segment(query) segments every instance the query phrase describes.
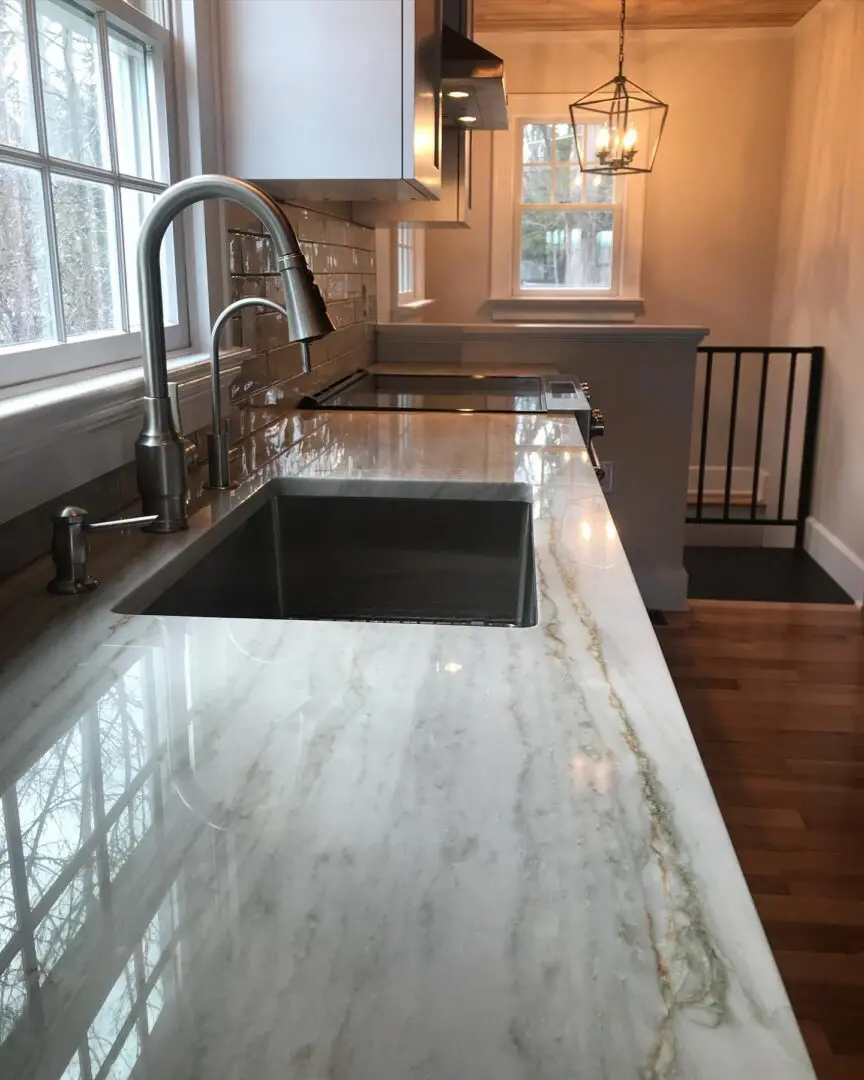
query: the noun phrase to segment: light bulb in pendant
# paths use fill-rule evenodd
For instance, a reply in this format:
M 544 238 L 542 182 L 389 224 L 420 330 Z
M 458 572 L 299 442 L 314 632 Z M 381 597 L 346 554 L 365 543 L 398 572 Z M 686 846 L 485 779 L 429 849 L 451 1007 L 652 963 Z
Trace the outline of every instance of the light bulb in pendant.
M 597 132 L 596 139 L 596 149 L 598 152 L 607 151 L 610 145 L 611 135 L 609 127 L 607 126 L 602 128 Z
M 633 150 L 638 139 L 638 133 L 635 127 L 631 126 L 626 133 L 623 140 L 623 148 L 627 151 Z

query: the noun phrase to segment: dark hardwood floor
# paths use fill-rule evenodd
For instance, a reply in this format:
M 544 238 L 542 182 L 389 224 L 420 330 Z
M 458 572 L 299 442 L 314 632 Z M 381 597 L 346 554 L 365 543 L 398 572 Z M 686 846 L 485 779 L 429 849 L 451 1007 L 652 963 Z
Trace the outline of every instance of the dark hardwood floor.
M 657 632 L 811 1054 L 820 1080 L 864 1080 L 864 625 L 860 611 L 850 607 L 694 601 L 687 614 L 671 614 Z

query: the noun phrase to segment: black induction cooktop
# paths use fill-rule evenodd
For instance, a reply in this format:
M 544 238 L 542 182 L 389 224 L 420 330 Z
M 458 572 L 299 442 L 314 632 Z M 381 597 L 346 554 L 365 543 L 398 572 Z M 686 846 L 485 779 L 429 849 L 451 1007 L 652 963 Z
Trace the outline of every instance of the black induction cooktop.
M 304 408 L 358 410 L 534 413 L 565 409 L 576 412 L 588 405 L 578 380 L 563 376 L 555 378 L 497 375 L 444 375 L 384 374 L 361 369 L 314 395 L 308 395 L 300 403 Z

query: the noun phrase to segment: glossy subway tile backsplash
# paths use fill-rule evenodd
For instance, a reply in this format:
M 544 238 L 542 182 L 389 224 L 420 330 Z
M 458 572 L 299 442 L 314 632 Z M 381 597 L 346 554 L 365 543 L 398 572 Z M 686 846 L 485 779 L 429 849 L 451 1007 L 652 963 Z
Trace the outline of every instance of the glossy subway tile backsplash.
M 305 393 L 319 389 L 374 360 L 374 327 L 377 316 L 376 303 L 375 232 L 350 220 L 348 205 L 328 204 L 321 208 L 284 206 L 327 304 L 335 332 L 311 346 L 312 374 L 303 376 L 300 345 L 288 343 L 285 320 L 275 313 L 251 308 L 232 319 L 233 342 L 252 349 L 252 354 L 244 360 L 230 388 L 229 431 L 233 447 L 277 422 L 284 411 L 295 408 Z M 96 518 L 116 516 L 138 498 L 134 464 L 130 461 L 55 499 L 0 525 L 0 579 L 7 577 L 47 552 L 51 533 L 51 513 L 62 504 L 83 504 Z M 282 304 L 283 296 L 272 243 L 258 219 L 240 206 L 225 203 L 231 300 L 247 297 L 265 297 Z M 206 457 L 208 427 L 185 433 L 197 443 L 202 462 Z
M 273 420 L 273 410 L 296 404 L 304 394 L 372 361 L 377 314 L 374 230 L 351 221 L 347 206 L 332 203 L 321 208 L 283 205 L 301 243 L 301 247 L 325 299 L 335 333 L 311 345 L 312 374 L 303 376 L 300 346 L 289 344 L 285 319 L 269 310 L 250 308 L 233 320 L 234 343 L 254 350 L 251 359 L 244 362 L 230 390 L 230 400 L 239 413 L 230 423 L 232 439 L 245 438 Z M 273 244 L 260 223 L 241 207 L 227 204 L 228 248 L 233 297 L 263 297 L 282 302 L 281 280 L 276 272 Z

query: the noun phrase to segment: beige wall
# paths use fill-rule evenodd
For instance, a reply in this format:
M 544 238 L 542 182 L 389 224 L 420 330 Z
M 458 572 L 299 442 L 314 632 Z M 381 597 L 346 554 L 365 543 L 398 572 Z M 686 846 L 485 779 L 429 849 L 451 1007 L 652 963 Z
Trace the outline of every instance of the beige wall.
M 713 342 L 761 344 L 768 339 L 776 248 L 780 178 L 792 41 L 790 30 L 634 32 L 628 38 L 628 70 L 631 77 L 670 103 L 669 119 L 655 169 L 648 181 L 643 278 L 646 323 L 708 325 Z M 471 230 L 430 231 L 427 240 L 427 295 L 438 299 L 426 321 L 447 322 L 484 322 L 483 304 L 489 298 L 489 249 L 491 173 L 491 136 L 480 131 L 476 134 L 475 219 Z M 486 34 L 478 39 L 505 59 L 508 92 L 579 95 L 609 77 L 615 67 L 617 40 L 609 33 L 574 34 Z
M 864 270 L 864 148 L 859 115 L 864 97 L 864 5 L 855 0 L 824 0 L 795 29 L 791 111 L 788 131 L 772 334 L 777 341 L 823 344 L 827 351 L 813 515 L 824 530 L 850 550 L 859 567 L 849 566 L 849 583 L 860 600 L 864 571 Z

